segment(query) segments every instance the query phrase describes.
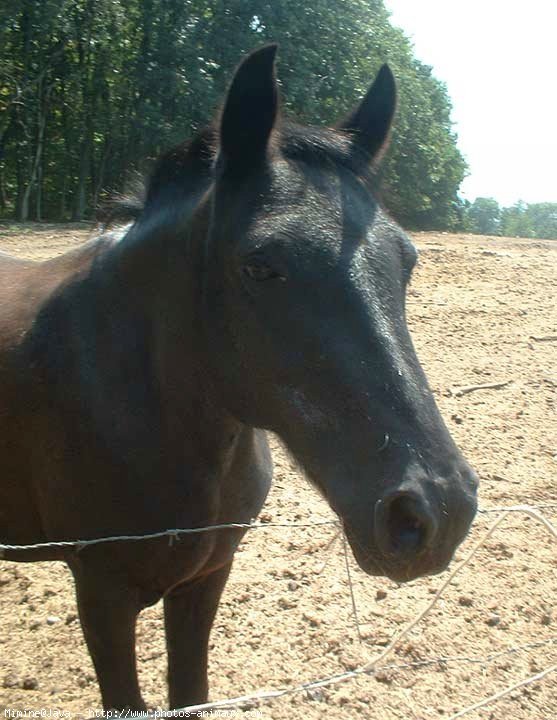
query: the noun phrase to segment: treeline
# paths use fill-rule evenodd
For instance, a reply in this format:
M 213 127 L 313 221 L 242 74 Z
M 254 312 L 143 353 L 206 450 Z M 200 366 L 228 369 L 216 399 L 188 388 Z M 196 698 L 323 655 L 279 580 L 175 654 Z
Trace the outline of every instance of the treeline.
M 309 123 L 334 123 L 364 93 L 382 62 L 389 62 L 398 79 L 400 100 L 392 146 L 384 164 L 384 202 L 399 221 L 411 228 L 451 228 L 457 226 L 461 209 L 457 193 L 467 167 L 456 145 L 450 118 L 451 105 L 445 86 L 432 76 L 431 69 L 417 60 L 405 35 L 392 26 L 382 0 L 313 0 L 310 4 L 294 0 L 2 0 L 0 5 L 0 216 L 22 219 L 87 219 L 106 194 L 123 190 L 135 171 L 142 172 L 161 150 L 188 137 L 214 114 L 233 69 L 244 53 L 271 39 L 280 42 L 280 77 L 288 111 Z
M 545 203 L 527 204 L 521 201 L 510 207 L 501 207 L 495 199 L 478 197 L 473 203 L 465 202 L 462 206 L 462 217 L 460 227 L 463 231 L 488 235 L 548 239 L 557 239 L 557 203 Z

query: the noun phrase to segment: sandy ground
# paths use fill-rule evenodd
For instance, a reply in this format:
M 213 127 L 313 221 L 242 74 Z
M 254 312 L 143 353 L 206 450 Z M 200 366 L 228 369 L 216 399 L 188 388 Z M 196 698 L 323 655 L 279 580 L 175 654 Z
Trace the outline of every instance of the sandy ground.
M 442 411 L 456 439 L 481 476 L 481 506 L 487 508 L 522 503 L 555 505 L 542 509 L 547 519 L 557 523 L 556 448 L 556 342 L 539 338 L 557 335 L 557 242 L 420 233 L 414 237 L 422 255 L 409 294 L 409 317 L 416 345 Z M 395 666 L 330 687 L 290 695 L 258 707 L 262 718 L 376 718 L 382 720 L 447 718 L 475 702 L 557 663 L 557 545 L 537 522 L 517 514 L 509 517 L 449 587 L 426 619 L 419 624 L 382 664 Z M 362 639 L 358 639 L 341 541 L 329 546 L 335 530 L 324 528 L 253 531 L 243 542 L 213 630 L 210 674 L 213 699 L 293 685 L 361 667 L 383 651 L 390 638 L 428 604 L 448 573 L 399 587 L 388 580 L 368 578 L 349 562 Z M 98 689 L 76 616 L 71 576 L 62 564 L 18 565 L 0 561 L 0 708 L 60 709 L 82 717 L 100 706 Z M 330 511 L 305 482 L 287 456 L 276 446 L 276 482 L 262 517 L 273 522 L 330 518 Z M 43 259 L 84 240 L 89 231 L 82 226 L 0 226 L 0 250 Z M 165 705 L 165 659 L 160 606 L 144 611 L 139 622 L 139 674 L 146 699 L 153 707 Z M 467 717 L 524 720 L 557 719 L 557 672 Z M 461 560 L 497 515 L 483 513 L 456 558 Z M 507 385 L 457 396 L 455 388 L 498 381 Z

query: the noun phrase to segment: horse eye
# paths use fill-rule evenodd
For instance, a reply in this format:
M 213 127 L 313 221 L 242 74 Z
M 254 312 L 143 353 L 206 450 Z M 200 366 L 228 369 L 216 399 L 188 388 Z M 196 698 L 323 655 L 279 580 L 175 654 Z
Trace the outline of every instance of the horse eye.
M 251 279 L 259 282 L 270 279 L 278 279 L 285 280 L 285 278 L 264 262 L 251 262 L 243 266 L 243 273 Z

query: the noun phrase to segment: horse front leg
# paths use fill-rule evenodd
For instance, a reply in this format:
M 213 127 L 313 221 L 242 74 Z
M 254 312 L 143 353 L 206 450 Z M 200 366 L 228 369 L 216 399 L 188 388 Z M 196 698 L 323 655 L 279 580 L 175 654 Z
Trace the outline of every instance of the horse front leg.
M 101 693 L 104 710 L 145 710 L 146 706 L 141 696 L 138 682 L 136 665 L 135 632 L 137 617 L 142 607 L 139 601 L 138 592 L 126 584 L 119 576 L 100 570 L 98 566 L 90 567 L 85 563 L 77 565 L 70 564 L 75 579 L 78 610 L 82 628 L 89 651 L 93 661 Z
M 232 561 L 216 571 L 195 580 L 181 584 L 172 590 L 164 599 L 165 628 L 167 645 L 168 663 L 169 707 L 175 709 L 206 702 L 208 695 L 208 682 L 207 673 L 209 636 L 221 595 L 230 572 Z

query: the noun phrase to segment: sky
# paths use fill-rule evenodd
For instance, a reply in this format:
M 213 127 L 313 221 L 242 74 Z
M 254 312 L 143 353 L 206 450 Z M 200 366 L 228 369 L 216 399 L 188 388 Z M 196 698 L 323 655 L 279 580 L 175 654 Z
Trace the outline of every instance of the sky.
M 553 0 L 532 0 L 517 2 L 509 0 L 385 0 L 393 25 L 400 27 L 413 42 L 416 58 L 433 67 L 435 76 L 446 83 L 453 106 L 453 119 L 460 149 L 468 162 L 470 174 L 461 185 L 461 195 L 471 201 L 478 197 L 494 197 L 504 207 L 521 200 L 528 203 L 557 201 L 557 2 Z

